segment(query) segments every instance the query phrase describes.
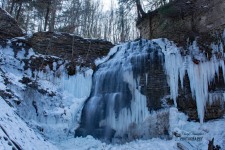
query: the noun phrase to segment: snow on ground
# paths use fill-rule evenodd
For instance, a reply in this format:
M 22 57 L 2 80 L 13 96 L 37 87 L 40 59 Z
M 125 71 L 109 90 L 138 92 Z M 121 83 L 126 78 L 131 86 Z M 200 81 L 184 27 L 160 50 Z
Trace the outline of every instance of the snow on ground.
M 59 149 L 64 150 L 75 150 L 73 149 L 80 150 L 178 150 L 177 145 L 181 145 L 188 150 L 208 150 L 208 142 L 214 138 L 214 144 L 221 146 L 221 150 L 225 150 L 225 118 L 211 121 L 201 124 L 197 122 L 191 122 L 187 121 L 187 117 L 182 113 L 178 112 L 177 108 L 171 108 L 170 111 L 171 134 L 174 136 L 169 140 L 164 140 L 159 138 L 155 138 L 147 140 L 138 140 L 120 145 L 114 144 L 116 145 L 108 144 L 104 143 L 90 136 L 84 138 L 80 137 L 76 138 L 70 137 L 66 140 L 59 143 L 55 143 Z M 179 134 L 180 138 L 173 135 L 174 133 Z
M 57 149 L 54 145 L 45 140 L 37 133 L 36 133 L 30 128 L 27 125 L 14 111 L 0 96 L 0 111 L 1 109 L 0 118 L 0 148 L 1 150 L 5 150 L 12 149 L 12 147 L 19 149 L 18 148 L 18 147 L 26 150 L 42 150 L 53 149 Z
M 31 149 L 46 150 L 54 150 L 58 149 L 63 150 L 123 150 L 144 150 L 142 149 L 151 150 L 174 150 L 178 149 L 176 144 L 179 143 L 190 150 L 196 149 L 203 150 L 207 150 L 208 141 L 214 138 L 216 144 L 220 145 L 223 150 L 225 147 L 225 118 L 207 122 L 203 124 L 196 122 L 188 122 L 187 118 L 184 114 L 179 112 L 176 108 L 171 108 L 170 113 L 171 133 L 175 132 L 181 135 L 181 137 L 177 137 L 173 136 L 172 140 L 165 140 L 157 138 L 152 139 L 148 140 L 139 140 L 128 143 L 121 145 L 117 145 L 107 144 L 95 139 L 91 136 L 75 138 L 71 136 L 64 140 L 56 143 L 52 144 L 45 140 L 39 134 L 34 132 L 23 120 L 18 117 L 13 108 L 8 105 L 1 97 L 0 100 L 0 111 L 1 109 L 0 118 L 0 150 L 10 150 L 14 147 L 17 148 L 18 146 L 24 149 L 31 150 Z M 181 140 L 186 137 L 198 137 L 203 138 L 199 141 L 193 140 Z
M 89 136 L 85 138 L 71 138 L 61 143 L 60 142 L 59 149 L 66 150 L 72 150 L 76 149 L 83 150 L 172 150 L 176 149 L 176 142 L 171 140 L 170 141 L 166 141 L 159 139 L 143 140 L 139 140 L 128 143 L 121 145 L 115 145 L 103 143 L 101 141 L 97 140 L 90 136 Z

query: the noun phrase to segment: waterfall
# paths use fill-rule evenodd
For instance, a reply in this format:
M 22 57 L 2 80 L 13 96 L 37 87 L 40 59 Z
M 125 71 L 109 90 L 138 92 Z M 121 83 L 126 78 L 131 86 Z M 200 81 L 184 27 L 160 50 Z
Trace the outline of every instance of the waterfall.
M 80 127 L 76 131 L 76 136 L 83 136 L 90 135 L 105 140 L 132 140 L 138 138 L 145 138 L 160 137 L 168 134 L 169 126 L 169 112 L 160 110 L 162 107 L 162 99 L 169 96 L 174 102 L 174 106 L 177 107 L 176 101 L 179 94 L 179 83 L 183 89 L 183 81 L 186 72 L 190 80 L 190 86 L 193 98 L 196 99 L 198 114 L 200 121 L 203 122 L 204 118 L 204 109 L 208 100 L 208 86 L 213 80 L 217 74 L 220 67 L 224 69 L 224 62 L 214 57 L 208 61 L 205 56 L 200 53 L 195 42 L 189 49 L 195 52 L 195 57 L 199 58 L 199 64 L 195 64 L 193 60 L 193 55 L 182 56 L 179 49 L 174 43 L 164 39 L 159 39 L 150 41 L 146 40 L 141 40 L 120 45 L 113 48 L 107 57 L 98 62 L 98 66 L 93 78 L 92 90 L 90 96 L 87 100 L 83 109 Z

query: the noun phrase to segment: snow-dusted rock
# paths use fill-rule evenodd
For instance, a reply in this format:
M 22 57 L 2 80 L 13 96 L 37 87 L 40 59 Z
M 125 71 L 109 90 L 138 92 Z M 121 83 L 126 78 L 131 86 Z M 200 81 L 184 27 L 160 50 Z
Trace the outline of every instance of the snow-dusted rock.
M 5 39 L 21 36 L 23 36 L 23 34 L 22 30 L 17 23 L 6 11 L 1 8 L 0 9 L 0 41 L 1 39 Z

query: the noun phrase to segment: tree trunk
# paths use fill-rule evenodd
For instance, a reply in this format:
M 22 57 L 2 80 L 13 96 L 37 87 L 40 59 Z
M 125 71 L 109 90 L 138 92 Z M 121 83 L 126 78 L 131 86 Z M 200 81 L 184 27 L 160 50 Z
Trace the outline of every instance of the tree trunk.
M 124 20 L 124 16 L 121 21 L 121 33 L 120 38 L 121 42 L 125 42 L 125 33 Z
M 50 7 L 50 3 L 48 3 L 46 12 L 45 21 L 44 27 L 44 31 L 46 31 L 49 18 Z
M 12 4 L 10 9 L 10 13 L 12 16 L 13 9 L 15 5 L 15 0 L 12 0 Z
M 29 27 L 30 16 L 28 12 L 26 18 L 25 27 L 26 33 L 28 33 Z
M 141 5 L 140 0 L 136 0 L 136 4 L 138 16 L 138 20 L 139 19 L 145 15 L 146 14 L 143 9 Z
M 16 19 L 18 21 L 20 14 L 23 2 L 22 4 L 22 0 L 19 4 L 19 8 L 17 12 Z
M 56 0 L 53 2 L 51 14 L 51 19 L 49 27 L 49 31 L 52 32 L 54 32 L 54 28 L 55 24 L 56 13 L 57 1 Z
M 2 0 L 2 8 L 5 9 L 6 9 L 7 4 L 7 0 Z

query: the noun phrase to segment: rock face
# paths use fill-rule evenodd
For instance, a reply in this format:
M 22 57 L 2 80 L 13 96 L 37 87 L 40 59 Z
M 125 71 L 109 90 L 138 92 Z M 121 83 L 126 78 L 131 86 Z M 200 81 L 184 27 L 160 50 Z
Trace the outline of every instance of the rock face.
M 162 107 L 162 98 L 163 100 L 164 96 L 169 95 L 169 87 L 167 83 L 167 77 L 165 74 L 163 63 L 162 63 L 164 58 L 156 53 L 154 55 L 154 59 L 147 58 L 152 61 L 145 61 L 145 65 L 146 69 L 144 74 L 141 75 L 141 79 L 140 83 L 141 89 L 142 94 L 146 95 L 147 100 L 147 104 L 149 111 L 161 109 Z
M 7 12 L 0 8 L 0 39 L 4 39 L 16 37 L 23 36 L 23 33 L 21 29 L 18 25 L 17 23 Z
M 28 39 L 28 43 L 38 52 L 42 54 L 58 56 L 59 57 L 68 60 L 72 60 L 74 66 L 78 65 L 81 66 L 90 66 L 94 67 L 94 60 L 98 58 L 106 55 L 113 46 L 114 45 L 110 42 L 97 39 L 86 39 L 73 35 L 65 33 L 42 32 L 37 32 L 39 33 L 35 33 L 32 37 Z
M 164 59 L 163 57 L 156 53 L 154 55 L 154 59 L 147 58 L 146 60 L 141 60 L 144 62 L 142 68 L 146 68 L 142 70 L 141 80 L 140 81 L 141 91 L 143 95 L 146 95 L 147 100 L 147 104 L 149 111 L 158 110 L 164 107 L 164 101 L 168 105 L 172 105 L 173 101 L 168 96 L 170 93 L 170 88 L 167 81 L 167 77 L 165 73 L 164 67 L 165 67 L 163 63 Z M 209 86 L 209 101 L 206 105 L 206 109 L 204 116 L 205 121 L 219 118 L 223 117 L 225 112 L 223 92 L 225 91 L 225 86 L 224 82 L 222 69 L 220 68 L 219 72 L 219 76 L 215 78 L 215 79 Z M 196 103 L 196 99 L 193 98 L 190 85 L 190 80 L 187 74 L 186 74 L 183 81 L 183 89 L 179 82 L 179 87 L 177 101 L 177 105 L 178 109 L 188 115 L 189 120 L 194 120 L 199 121 Z
M 165 6 L 152 12 L 150 12 L 144 17 L 138 21 L 137 26 L 139 29 L 142 37 L 147 39 L 156 38 L 167 38 L 174 41 L 179 42 L 186 42 L 188 37 L 192 39 L 198 35 L 218 32 L 220 33 L 225 27 L 225 13 L 224 15 L 225 7 L 225 1 L 223 0 L 176 0 Z
M 167 38 L 174 41 L 183 46 L 187 44 L 187 40 L 189 37 L 189 42 L 194 40 L 198 36 L 197 42 L 200 50 L 205 52 L 210 61 L 213 51 L 210 43 L 219 43 L 223 40 L 222 33 L 225 27 L 225 16 L 224 12 L 225 8 L 225 0 L 175 0 L 165 6 L 154 11 L 149 13 L 137 22 L 137 27 L 139 28 L 142 37 L 147 39 L 158 38 Z M 143 75 L 142 80 L 148 79 L 151 84 L 144 85 L 141 90 L 146 94 L 149 104 L 153 105 L 155 103 L 154 108 L 161 105 L 160 100 L 154 101 L 157 99 L 162 99 L 162 95 L 167 95 L 168 89 L 166 81 L 166 77 L 163 73 L 163 69 L 161 69 L 160 65 L 156 64 L 156 68 L 152 70 L 150 69 L 153 74 L 148 74 L 145 78 Z M 214 82 L 210 84 L 209 89 L 209 98 L 215 103 L 207 103 L 206 106 L 205 116 L 204 120 L 208 120 L 222 117 L 224 113 L 224 106 L 223 98 L 224 84 L 223 80 L 222 71 L 220 71 L 220 76 Z M 177 99 L 177 105 L 180 110 L 184 112 L 188 115 L 190 120 L 198 120 L 198 114 L 196 108 L 196 100 L 192 98 L 190 83 L 188 76 L 186 74 L 184 81 L 184 91 L 179 86 L 179 95 Z M 220 57 L 222 56 L 219 51 L 216 57 Z M 193 59 L 197 65 L 198 60 Z M 157 83 L 161 83 L 159 84 L 163 87 L 159 87 Z M 173 102 L 167 99 L 169 103 Z M 151 99 L 155 99 L 152 103 Z
M 217 119 L 223 117 L 223 116 L 225 112 L 224 105 L 225 105 L 224 100 L 223 93 L 225 89 L 225 87 L 222 74 L 222 70 L 220 70 L 220 74 L 219 78 L 215 79 L 214 83 L 212 83 L 209 87 L 209 92 L 210 90 L 209 97 L 209 101 L 206 105 L 204 119 L 206 121 L 213 119 Z M 192 96 L 190 87 L 190 83 L 189 79 L 187 75 L 185 75 L 184 80 L 184 86 L 182 90 L 180 87 L 179 91 L 179 95 L 177 99 L 177 103 L 178 109 L 188 115 L 189 119 L 190 120 L 194 120 L 199 121 L 196 103 L 196 101 Z

